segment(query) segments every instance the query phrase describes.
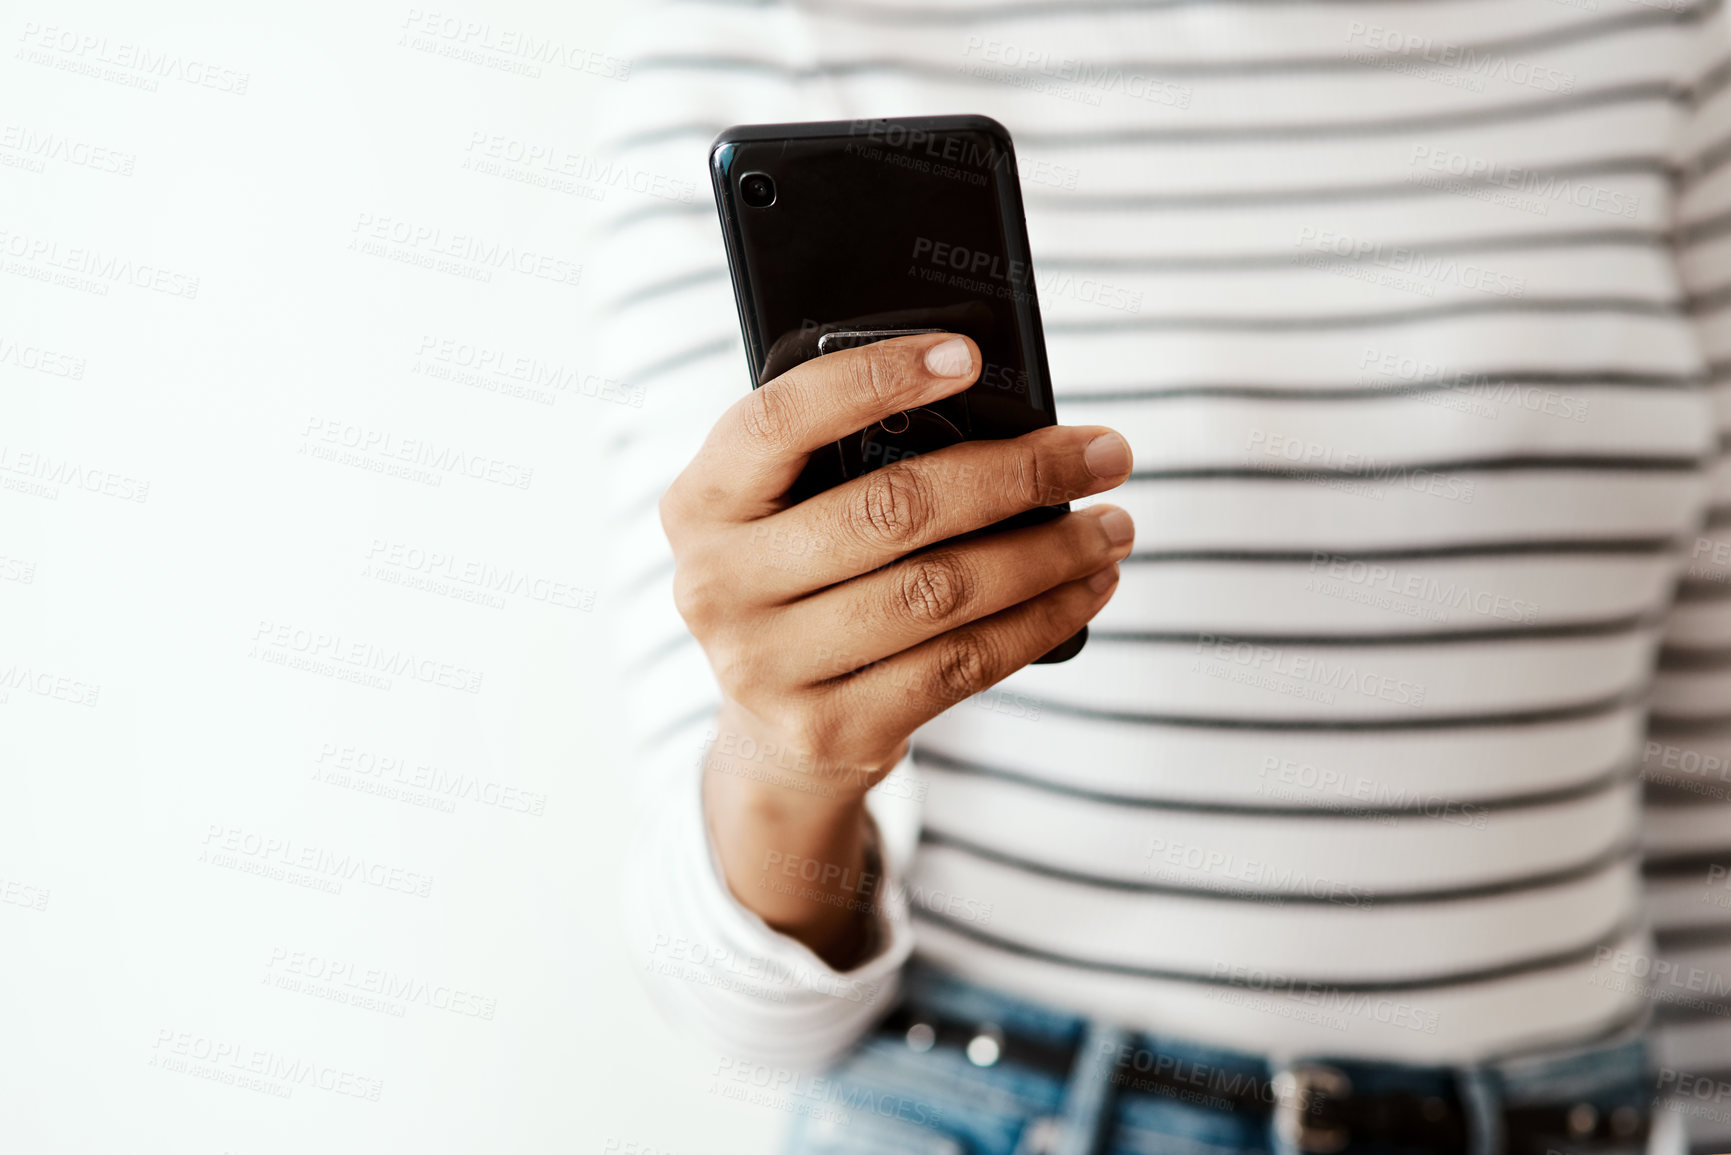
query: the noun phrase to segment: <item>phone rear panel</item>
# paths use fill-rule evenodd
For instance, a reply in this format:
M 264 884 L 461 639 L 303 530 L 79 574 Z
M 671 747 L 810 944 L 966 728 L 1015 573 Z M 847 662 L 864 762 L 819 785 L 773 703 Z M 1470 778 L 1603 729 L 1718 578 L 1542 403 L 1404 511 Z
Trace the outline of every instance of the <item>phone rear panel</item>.
M 814 356 L 909 332 L 940 329 L 969 335 L 982 351 L 980 380 L 962 393 L 872 426 L 815 454 L 790 496 L 798 500 L 897 460 L 967 439 L 1009 438 L 1056 422 L 1013 148 L 1006 130 L 988 117 L 944 117 L 741 126 L 723 131 L 711 147 L 710 164 L 755 388 Z M 995 529 L 1037 523 L 1069 509 L 1056 502 L 1000 523 Z M 1043 660 L 1061 660 L 1081 648 L 1081 635 Z M 756 175 L 770 178 L 774 200 L 763 204 L 762 182 L 747 182 Z

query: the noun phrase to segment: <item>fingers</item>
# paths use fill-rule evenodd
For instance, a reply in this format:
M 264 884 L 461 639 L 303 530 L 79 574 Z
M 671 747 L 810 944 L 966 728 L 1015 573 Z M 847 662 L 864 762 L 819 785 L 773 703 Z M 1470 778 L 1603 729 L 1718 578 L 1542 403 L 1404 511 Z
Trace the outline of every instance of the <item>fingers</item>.
M 886 567 L 845 582 L 787 606 L 776 616 L 774 631 L 787 653 L 805 655 L 810 639 L 822 638 L 825 651 L 810 656 L 814 668 L 803 674 L 812 681 L 839 675 L 909 648 L 945 632 L 1036 597 L 1054 587 L 1086 577 L 1129 555 L 1135 529 L 1129 513 L 1115 506 L 1099 505 L 1041 524 L 923 551 Z
M 979 350 L 969 338 L 940 332 L 896 338 L 811 359 L 748 394 L 722 415 L 687 472 L 675 484 L 674 517 L 688 504 L 709 519 L 748 520 L 778 508 L 778 500 L 791 487 L 812 452 L 894 414 L 961 392 L 978 376 Z
M 954 704 L 983 691 L 1065 641 L 1099 612 L 1116 588 L 1118 573 L 1116 563 L 1089 577 L 1060 585 L 1030 600 L 934 638 L 842 678 L 834 687 L 833 707 L 841 719 L 859 718 L 862 725 L 894 727 L 908 734 Z
M 1012 439 L 971 441 L 893 463 L 756 522 L 744 536 L 741 550 L 763 570 L 761 592 L 780 601 L 870 572 L 916 550 L 998 522 L 1011 515 L 1097 493 L 1119 485 L 1132 470 L 1130 447 L 1120 435 L 1102 426 L 1050 426 Z M 798 564 L 788 564 L 788 551 L 798 552 Z

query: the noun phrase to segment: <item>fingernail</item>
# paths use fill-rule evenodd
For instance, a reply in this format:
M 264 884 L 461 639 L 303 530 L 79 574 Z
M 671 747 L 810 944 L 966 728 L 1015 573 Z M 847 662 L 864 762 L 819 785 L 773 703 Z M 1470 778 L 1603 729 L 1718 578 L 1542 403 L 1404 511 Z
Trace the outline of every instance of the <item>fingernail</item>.
M 1100 515 L 1099 521 L 1113 547 L 1119 547 L 1128 543 L 1134 538 L 1134 523 L 1130 515 L 1123 509 L 1114 507 Z
M 971 370 L 973 359 L 967 341 L 959 337 L 953 337 L 930 348 L 925 355 L 925 365 L 929 372 L 941 377 L 957 377 L 965 375 Z
M 1116 433 L 1107 433 L 1098 436 L 1088 443 L 1084 455 L 1084 461 L 1091 473 L 1097 477 L 1114 477 L 1128 472 L 1132 462 L 1130 447 L 1123 437 Z
M 1118 579 L 1118 566 L 1113 564 L 1089 577 L 1087 581 L 1088 588 L 1096 594 L 1103 593 L 1112 587 Z

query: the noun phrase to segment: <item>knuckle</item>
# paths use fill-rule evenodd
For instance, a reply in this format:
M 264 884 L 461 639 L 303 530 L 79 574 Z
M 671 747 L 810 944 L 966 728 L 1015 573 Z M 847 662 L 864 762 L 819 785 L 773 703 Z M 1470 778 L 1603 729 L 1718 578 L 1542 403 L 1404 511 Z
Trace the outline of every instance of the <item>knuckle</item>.
M 990 647 L 981 631 L 970 630 L 955 634 L 947 640 L 939 654 L 933 677 L 933 687 L 939 697 L 947 701 L 958 701 L 986 689 L 991 683 L 992 656 Z
M 747 436 L 773 450 L 781 450 L 789 447 L 794 438 L 796 423 L 795 407 L 783 390 L 770 386 L 765 386 L 752 391 L 746 399 L 741 419 L 743 428 Z
M 896 545 L 906 542 L 913 537 L 923 519 L 926 502 L 923 486 L 916 473 L 905 468 L 887 467 L 865 475 L 856 500 L 848 507 L 849 527 L 857 536 L 869 542 Z
M 1019 496 L 1031 507 L 1053 504 L 1064 499 L 1057 486 L 1055 473 L 1047 456 L 1032 439 L 1022 438 L 1013 443 L 1015 456 L 1013 466 Z
M 889 361 L 887 352 L 879 345 L 871 345 L 861 350 L 859 355 L 848 359 L 846 369 L 850 393 L 860 403 L 878 407 L 892 404 L 899 391 L 900 376 Z
M 658 515 L 664 534 L 670 541 L 679 531 L 682 523 L 683 501 L 679 494 L 679 488 L 676 483 L 664 490 L 657 502 Z
M 713 624 L 718 606 L 718 584 L 710 570 L 703 565 L 676 565 L 672 585 L 675 608 L 695 635 L 702 637 Z
M 766 657 L 760 649 L 734 640 L 712 646 L 706 651 L 718 683 L 736 697 L 743 699 L 755 699 L 765 696 L 764 692 L 771 688 L 773 680 Z
M 964 564 L 954 555 L 933 555 L 900 567 L 899 579 L 896 583 L 894 609 L 912 623 L 924 625 L 939 624 L 951 619 L 961 611 L 967 599 L 970 585 Z

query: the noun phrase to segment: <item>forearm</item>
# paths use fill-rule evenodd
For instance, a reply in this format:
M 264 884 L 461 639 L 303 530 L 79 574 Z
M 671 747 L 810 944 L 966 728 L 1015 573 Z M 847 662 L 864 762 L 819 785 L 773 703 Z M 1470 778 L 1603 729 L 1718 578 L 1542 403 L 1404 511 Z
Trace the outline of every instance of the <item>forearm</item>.
M 857 963 L 867 944 L 882 881 L 881 870 L 869 854 L 870 822 L 859 781 L 879 779 L 894 763 L 847 783 L 737 753 L 775 748 L 774 742 L 745 712 L 725 706 L 718 719 L 718 735 L 731 739 L 713 743 L 704 771 L 703 796 L 706 817 L 729 889 L 739 902 L 777 931 L 802 942 L 838 971 Z

